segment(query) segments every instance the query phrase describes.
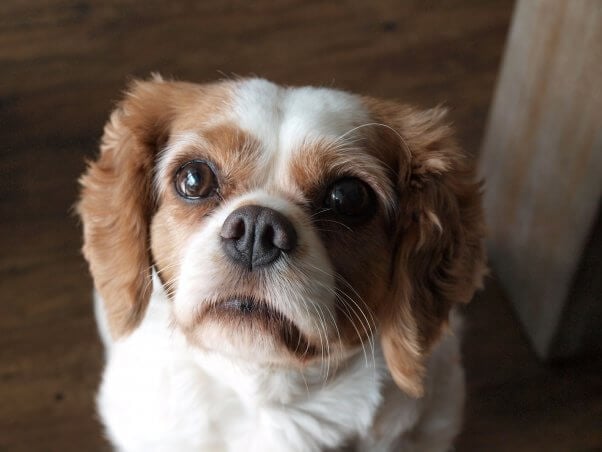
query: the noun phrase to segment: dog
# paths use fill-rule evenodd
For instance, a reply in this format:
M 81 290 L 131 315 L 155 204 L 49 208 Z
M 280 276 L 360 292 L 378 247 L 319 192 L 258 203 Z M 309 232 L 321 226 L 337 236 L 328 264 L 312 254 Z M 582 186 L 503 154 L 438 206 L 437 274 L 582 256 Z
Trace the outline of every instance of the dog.
M 465 388 L 460 356 L 456 307 L 469 301 L 481 284 L 485 269 L 481 188 L 471 158 L 458 147 L 442 108 L 425 110 L 328 88 L 284 87 L 259 78 L 227 80 L 202 85 L 155 78 L 133 82 L 106 124 L 98 158 L 87 165 L 77 209 L 83 223 L 84 253 L 94 280 L 96 317 L 106 350 L 106 363 L 97 399 L 99 413 L 110 441 L 118 451 L 446 451 L 460 429 Z

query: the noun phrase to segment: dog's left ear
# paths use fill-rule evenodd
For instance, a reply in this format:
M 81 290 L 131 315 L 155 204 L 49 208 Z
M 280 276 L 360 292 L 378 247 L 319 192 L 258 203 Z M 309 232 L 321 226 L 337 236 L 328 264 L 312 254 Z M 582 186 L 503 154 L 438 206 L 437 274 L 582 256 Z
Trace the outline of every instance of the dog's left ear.
M 89 264 L 96 288 L 102 297 L 110 331 L 114 338 L 121 337 L 134 329 L 142 319 L 152 291 L 149 226 L 154 209 L 154 197 L 152 191 L 152 179 L 157 152 L 169 135 L 176 105 L 196 95 L 194 89 L 184 84 L 173 82 L 165 82 L 157 77 L 152 81 L 134 81 L 106 124 L 98 158 L 89 164 L 86 172 L 80 180 L 82 188 L 77 210 L 83 221 L 84 231 L 84 254 Z
M 438 108 L 422 112 L 392 103 L 372 102 L 371 106 L 377 120 L 390 128 L 388 142 L 393 144 L 397 157 L 399 202 L 395 230 L 394 256 L 391 265 L 391 296 L 380 312 L 381 340 L 386 361 L 394 379 L 400 388 L 415 396 L 422 395 L 425 360 L 431 348 L 446 327 L 451 308 L 456 304 L 467 303 L 481 284 L 487 269 L 483 243 L 484 227 L 481 200 L 481 184 L 476 181 L 474 163 L 455 141 L 451 127 L 445 121 L 446 110 Z

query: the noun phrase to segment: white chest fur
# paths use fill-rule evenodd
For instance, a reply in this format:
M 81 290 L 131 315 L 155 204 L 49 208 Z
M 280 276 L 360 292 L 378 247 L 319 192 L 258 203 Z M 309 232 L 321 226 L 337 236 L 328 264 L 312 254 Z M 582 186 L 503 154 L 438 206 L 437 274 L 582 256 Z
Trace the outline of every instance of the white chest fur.
M 98 323 L 107 349 L 107 363 L 98 397 L 99 410 L 111 441 L 121 450 L 127 452 L 179 451 L 315 451 L 335 449 L 353 442 L 364 450 L 387 450 L 402 447 L 406 450 L 445 450 L 458 429 L 463 395 L 463 380 L 457 353 L 457 341 L 450 339 L 439 345 L 430 359 L 426 398 L 414 400 L 401 393 L 392 382 L 377 346 L 373 363 L 370 353 L 367 367 L 364 353 L 360 352 L 343 367 L 326 377 L 324 368 L 310 370 L 303 374 L 292 371 L 262 369 L 240 362 L 234 362 L 215 354 L 203 353 L 189 346 L 181 334 L 169 326 L 169 304 L 161 293 L 155 293 L 142 325 L 129 336 L 112 344 L 108 337 L 98 299 L 97 304 Z M 421 440 L 421 431 L 429 434 Z

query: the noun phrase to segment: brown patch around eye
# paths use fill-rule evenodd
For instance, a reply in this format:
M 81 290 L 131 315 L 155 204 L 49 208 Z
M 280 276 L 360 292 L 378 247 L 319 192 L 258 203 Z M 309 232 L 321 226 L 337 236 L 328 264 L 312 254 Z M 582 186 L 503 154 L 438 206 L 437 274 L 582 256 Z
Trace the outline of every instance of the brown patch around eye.
M 336 182 L 343 179 L 356 179 L 362 182 L 369 190 L 374 192 L 373 201 L 375 205 L 383 205 L 387 211 L 394 207 L 395 190 L 391 182 L 387 161 L 383 161 L 368 148 L 351 147 L 347 149 L 343 147 L 336 147 L 327 141 L 316 141 L 318 142 L 305 144 L 294 153 L 289 168 L 291 178 L 304 194 L 306 198 L 315 209 L 324 208 L 325 197 L 329 195 L 329 191 Z
M 292 178 L 312 204 L 313 225 L 325 248 L 334 269 L 338 297 L 335 312 L 342 343 L 353 346 L 366 342 L 368 337 L 376 332 L 376 315 L 389 287 L 389 269 L 391 242 L 389 216 L 384 213 L 390 208 L 394 208 L 393 201 L 396 197 L 387 168 L 389 164 L 369 149 L 355 149 L 348 152 L 335 149 L 327 143 L 314 143 L 298 151 L 293 157 L 290 168 Z M 336 182 L 343 180 L 348 176 L 361 181 L 374 192 L 375 211 L 366 221 L 347 224 L 335 215 L 316 214 L 325 207 L 324 200 Z
M 291 162 L 290 169 L 290 175 L 293 180 L 307 196 L 308 198 L 312 199 L 318 195 L 320 191 L 327 187 L 333 174 L 336 162 L 336 155 L 324 151 L 327 143 L 321 144 L 306 145 L 295 153 Z
M 249 187 L 256 176 L 257 166 L 260 150 L 259 142 L 252 136 L 233 125 L 226 123 L 204 130 L 193 132 L 199 135 L 199 144 L 195 146 L 190 146 L 178 151 L 178 155 L 172 158 L 167 169 L 166 174 L 170 179 L 166 181 L 161 181 L 162 184 L 173 185 L 173 178 L 177 171 L 188 163 L 196 160 L 206 162 L 214 173 L 216 189 L 221 198 L 225 198 L 243 191 Z M 191 133 L 184 130 L 179 133 Z
M 220 193 L 224 198 L 241 192 L 248 188 L 254 179 L 260 151 L 259 142 L 252 136 L 233 125 L 223 124 L 202 132 L 202 135 L 209 145 L 207 152 L 219 171 L 218 178 L 220 185 Z
M 178 156 L 172 159 L 164 175 L 166 180 L 159 182 L 170 189 L 165 190 L 162 199 L 158 200 L 158 207 L 151 224 L 151 239 L 153 259 L 160 277 L 170 293 L 173 288 L 173 282 L 177 279 L 182 253 L 191 236 L 201 227 L 207 216 L 211 214 L 223 199 L 244 191 L 248 183 L 253 180 L 255 165 L 259 151 L 258 143 L 254 138 L 232 125 L 224 124 L 207 130 L 198 132 L 206 146 L 201 148 L 188 147 L 180 151 Z M 200 159 L 209 162 L 214 179 L 216 195 L 189 202 L 178 195 L 174 186 L 176 174 L 184 164 Z

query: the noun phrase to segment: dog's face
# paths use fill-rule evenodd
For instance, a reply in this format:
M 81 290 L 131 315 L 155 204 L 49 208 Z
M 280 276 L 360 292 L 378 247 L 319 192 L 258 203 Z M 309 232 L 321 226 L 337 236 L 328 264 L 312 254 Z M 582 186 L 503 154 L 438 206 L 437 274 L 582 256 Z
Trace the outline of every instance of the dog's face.
M 484 267 L 480 197 L 471 164 L 455 144 L 439 110 L 419 112 L 406 107 L 328 89 L 280 87 L 262 80 L 231 81 L 202 85 L 157 81 L 136 83 L 107 124 L 99 158 L 82 178 L 83 188 L 79 211 L 84 221 L 85 251 L 97 288 L 104 299 L 110 327 L 115 338 L 130 333 L 142 320 L 151 290 L 151 271 L 154 267 L 173 307 L 173 322 L 194 346 L 240 358 L 273 365 L 302 366 L 325 360 L 338 361 L 372 340 L 380 340 L 390 369 L 399 386 L 411 394 L 420 394 L 424 358 L 444 327 L 452 304 L 468 301 L 481 280 Z

